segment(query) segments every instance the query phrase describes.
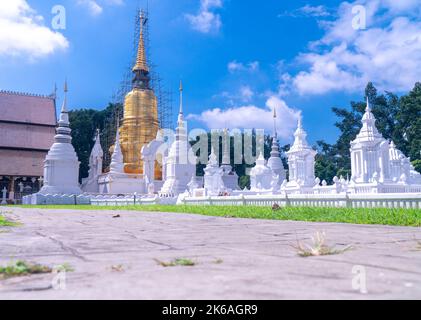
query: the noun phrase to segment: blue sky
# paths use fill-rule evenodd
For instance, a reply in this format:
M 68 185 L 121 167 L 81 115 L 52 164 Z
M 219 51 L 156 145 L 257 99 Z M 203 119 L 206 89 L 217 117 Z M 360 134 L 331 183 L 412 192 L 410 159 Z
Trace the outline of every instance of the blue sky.
M 151 57 L 167 87 L 177 93 L 179 79 L 183 79 L 185 108 L 190 120 L 189 127 L 218 128 L 223 127 L 258 127 L 270 130 L 272 109 L 277 108 L 281 140 L 285 143 L 291 142 L 297 118 L 301 112 L 310 143 L 322 138 L 332 143 L 336 140 L 338 132 L 334 126 L 335 118 L 331 111 L 332 106 L 348 107 L 350 100 L 362 100 L 366 81 L 373 81 L 379 89 L 400 93 L 410 90 L 421 73 L 421 29 L 419 0 L 364 0 L 352 2 L 333 1 L 229 0 L 150 0 Z M 0 57 L 0 89 L 47 94 L 52 92 L 55 81 L 61 87 L 66 76 L 69 82 L 69 103 L 71 108 L 104 108 L 117 88 L 131 59 L 135 7 L 145 5 L 146 1 L 119 0 L 10 0 L 0 5 Z M 66 10 L 66 30 L 52 30 L 52 6 L 62 4 Z M 364 10 L 365 20 L 354 20 L 361 17 L 361 4 Z M 175 109 L 178 100 L 175 93 Z

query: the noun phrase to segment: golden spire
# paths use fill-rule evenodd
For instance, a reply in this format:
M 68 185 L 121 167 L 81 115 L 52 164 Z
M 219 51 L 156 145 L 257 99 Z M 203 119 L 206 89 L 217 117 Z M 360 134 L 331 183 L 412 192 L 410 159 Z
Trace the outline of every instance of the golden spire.
M 142 70 L 148 72 L 149 72 L 149 69 L 147 65 L 146 54 L 144 40 L 143 28 L 147 21 L 147 20 L 144 14 L 143 10 L 141 11 L 140 20 L 140 35 L 138 49 L 137 55 L 136 64 L 133 68 L 133 72 Z

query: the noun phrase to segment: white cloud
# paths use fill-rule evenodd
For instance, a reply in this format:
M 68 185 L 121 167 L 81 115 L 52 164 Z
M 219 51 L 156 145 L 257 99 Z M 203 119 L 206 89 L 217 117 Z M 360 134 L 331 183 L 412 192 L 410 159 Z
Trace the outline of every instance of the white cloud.
M 331 15 L 331 14 L 327 8 L 323 5 L 316 6 L 312 6 L 307 4 L 307 5 L 292 11 L 287 11 L 283 13 L 278 15 L 278 17 L 282 17 L 286 16 L 291 17 L 326 17 Z
M 255 93 L 253 89 L 248 85 L 243 85 L 239 87 L 236 92 L 232 93 L 227 91 L 224 91 L 213 96 L 212 98 L 217 99 L 222 99 L 225 105 L 232 106 L 233 106 L 239 103 L 250 103 L 253 99 L 255 97 Z
M 230 73 L 232 73 L 240 71 L 253 72 L 259 70 L 259 67 L 260 65 L 258 61 L 254 61 L 244 64 L 235 60 L 230 62 L 229 62 L 227 67 Z
M 96 16 L 97 16 L 103 13 L 104 8 L 102 8 L 106 5 L 123 5 L 125 1 L 121 0 L 77 0 L 78 5 L 81 5 L 88 9 L 91 15 Z
M 190 23 L 190 24 L 193 29 L 202 33 L 218 32 L 222 25 L 222 23 L 220 15 L 214 12 L 214 9 L 222 8 L 223 5 L 222 0 L 201 0 L 200 9 L 196 15 L 188 14 L 184 15 Z
M 420 80 L 421 68 L 421 21 L 410 17 L 420 9 L 416 6 L 419 1 L 407 0 L 400 1 L 384 0 L 365 0 L 352 3 L 344 2 L 339 6 L 338 12 L 339 18 L 334 21 L 326 21 L 323 25 L 326 29 L 325 35 L 310 46 L 311 51 L 298 55 L 298 61 L 308 66 L 308 69 L 300 72 L 290 79 L 294 87 L 301 94 L 321 94 L 332 91 L 360 91 L 368 81 L 374 82 L 376 86 L 384 90 L 397 91 L 406 91 L 412 88 L 415 82 Z M 354 30 L 352 26 L 353 15 L 352 8 L 356 4 L 364 4 L 367 14 L 367 30 Z
M 37 14 L 35 10 L 30 7 L 26 0 L 8 0 L 6 1 L 0 1 L 0 56 L 24 56 L 31 60 L 37 58 L 49 55 L 58 50 L 66 49 L 69 45 L 68 41 L 61 33 L 53 31 L 43 24 L 43 17 Z
M 253 97 L 254 96 L 254 92 L 251 88 L 250 86 L 242 86 L 240 89 L 240 93 L 242 100 L 246 102 L 250 101 Z
M 88 9 L 90 13 L 91 14 L 95 16 L 102 14 L 103 10 L 103 8 L 94 0 L 78 0 L 78 4 L 81 5 L 82 5 Z
M 218 108 L 209 109 L 204 111 L 199 115 L 191 114 L 187 118 L 202 122 L 210 129 L 220 129 L 228 127 L 230 129 L 238 128 L 251 129 L 265 129 L 268 133 L 273 131 L 273 109 L 276 108 L 277 114 L 277 128 L 279 137 L 285 140 L 289 140 L 295 130 L 298 118 L 301 112 L 288 106 L 285 101 L 276 96 L 272 96 L 267 99 L 265 107 L 261 108 L 254 105 L 248 105 L 224 109 Z

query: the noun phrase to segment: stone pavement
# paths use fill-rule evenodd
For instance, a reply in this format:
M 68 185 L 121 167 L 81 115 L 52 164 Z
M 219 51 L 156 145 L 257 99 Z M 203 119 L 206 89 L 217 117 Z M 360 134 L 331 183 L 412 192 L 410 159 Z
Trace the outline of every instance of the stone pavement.
M 102 211 L 43 210 L 0 207 L 0 211 L 9 218 L 21 222 L 23 226 L 11 228 L 0 228 L 0 265 L 19 259 L 52 266 L 67 263 L 74 267 L 74 272 L 66 272 L 66 290 L 54 290 L 51 285 L 54 275 L 47 274 L 0 280 L 0 299 L 325 299 L 421 299 L 421 250 L 417 251 L 417 239 L 421 241 L 421 228 L 377 226 L 220 218 L 186 214 Z M 352 245 L 354 249 L 338 255 L 301 258 L 293 247 L 297 239 L 307 244 L 317 231 L 325 231 L 328 244 L 340 247 Z M 364 266 L 368 293 L 364 294 L 351 286 L 359 265 Z M 197 262 L 195 266 L 161 267 L 154 259 L 169 261 L 176 258 L 189 258 Z M 365 274 L 361 272 L 355 283 Z M 118 213 L 120 218 L 112 218 Z

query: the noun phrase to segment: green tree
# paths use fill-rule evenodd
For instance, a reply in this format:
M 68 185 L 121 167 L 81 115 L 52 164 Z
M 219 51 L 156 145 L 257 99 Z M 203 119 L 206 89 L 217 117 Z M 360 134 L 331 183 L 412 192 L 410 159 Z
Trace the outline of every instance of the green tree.
M 339 119 L 334 125 L 340 130 L 340 135 L 336 143 L 332 145 L 328 144 L 323 141 L 318 141 L 317 144 L 318 155 L 316 157 L 316 175 L 330 183 L 334 176 L 350 176 L 350 142 L 355 139 L 360 130 L 362 125 L 361 120 L 366 108 L 366 100 L 368 99 L 373 113 L 376 118 L 376 126 L 385 139 L 393 140 L 398 148 L 406 155 L 411 156 L 411 159 L 420 159 L 421 135 L 421 86 L 418 82 L 412 91 L 406 96 L 400 98 L 396 95 L 390 92 L 379 95 L 374 85 L 370 82 L 365 89 L 364 101 L 355 102 L 351 102 L 351 109 L 334 107 L 331 109 Z
M 115 131 L 115 126 L 110 126 L 114 121 L 115 114 L 121 114 L 122 106 L 118 104 L 109 104 L 108 107 L 103 110 L 85 109 L 76 109 L 69 112 L 70 126 L 72 130 L 72 142 L 80 162 L 79 181 L 83 178 L 88 176 L 89 166 L 89 159 L 92 148 L 94 144 L 94 139 L 97 129 L 99 129 L 102 136 L 107 135 L 113 135 Z M 107 152 L 109 147 L 104 139 L 101 140 L 104 153 Z M 111 127 L 113 132 L 109 132 Z
M 417 82 L 412 90 L 407 95 L 400 97 L 400 107 L 397 115 L 398 127 L 397 125 L 396 139 L 395 143 L 400 150 L 407 156 L 408 156 L 413 160 L 421 160 L 421 83 Z M 421 172 L 418 167 L 417 170 Z

